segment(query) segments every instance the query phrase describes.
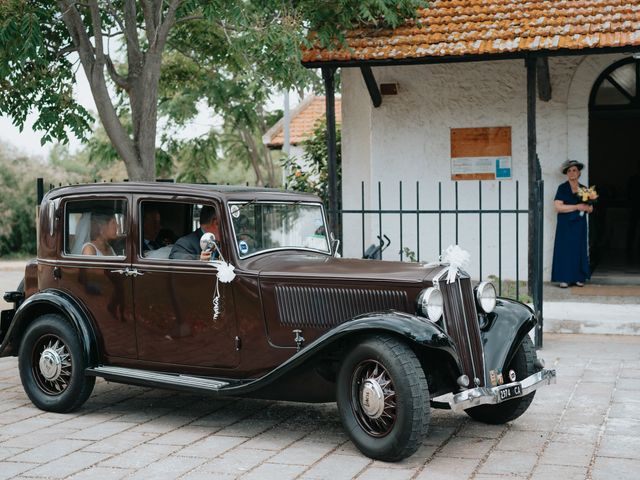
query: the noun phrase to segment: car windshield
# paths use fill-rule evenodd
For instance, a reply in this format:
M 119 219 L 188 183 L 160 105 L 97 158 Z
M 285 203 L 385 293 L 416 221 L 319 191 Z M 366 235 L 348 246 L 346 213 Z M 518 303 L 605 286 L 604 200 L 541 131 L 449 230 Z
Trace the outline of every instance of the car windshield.
M 289 203 L 279 202 L 252 202 L 230 203 L 229 208 L 238 252 L 241 258 L 248 257 L 264 251 L 278 249 L 305 249 L 330 253 L 329 241 L 327 237 L 323 211 L 321 204 L 294 202 Z

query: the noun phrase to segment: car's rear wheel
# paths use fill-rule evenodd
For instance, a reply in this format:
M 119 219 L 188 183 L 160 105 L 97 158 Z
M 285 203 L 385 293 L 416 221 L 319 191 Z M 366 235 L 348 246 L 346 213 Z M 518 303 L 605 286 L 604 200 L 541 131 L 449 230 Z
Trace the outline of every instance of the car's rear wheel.
M 91 394 L 96 378 L 85 376 L 86 361 L 84 357 L 81 342 L 76 332 L 64 317 L 56 314 L 46 314 L 33 321 L 28 327 L 21 342 L 19 354 L 19 369 L 23 388 L 34 405 L 43 410 L 62 413 L 72 411 L 80 407 Z
M 371 458 L 387 461 L 398 461 L 414 453 L 420 445 L 428 429 L 430 411 L 428 386 L 420 363 L 411 349 L 398 339 L 383 335 L 365 338 L 354 346 L 344 359 L 338 374 L 337 397 L 339 412 L 345 429 L 358 449 Z
M 513 420 L 521 416 L 529 407 L 535 395 L 535 391 L 530 394 L 494 405 L 483 405 L 464 410 L 470 417 L 481 422 L 491 424 L 502 424 Z M 516 379 L 521 380 L 535 373 L 536 371 L 535 362 L 537 357 L 533 343 L 530 337 L 527 335 L 516 352 L 505 372 L 506 373 L 512 370 L 516 373 Z

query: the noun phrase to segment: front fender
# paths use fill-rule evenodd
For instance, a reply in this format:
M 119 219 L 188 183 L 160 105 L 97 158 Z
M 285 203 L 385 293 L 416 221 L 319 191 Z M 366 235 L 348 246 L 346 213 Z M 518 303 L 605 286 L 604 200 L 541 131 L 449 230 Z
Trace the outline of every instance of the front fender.
M 501 373 L 506 367 L 520 345 L 523 339 L 536 324 L 537 320 L 533 311 L 527 306 L 519 302 L 499 297 L 494 311 L 486 316 L 487 326 L 482 329 L 481 336 L 484 348 L 486 370 L 485 375 L 485 384 L 491 385 L 489 371 L 492 370 Z
M 460 362 L 458 353 L 450 338 L 436 325 L 420 317 L 396 311 L 378 313 L 362 315 L 339 325 L 312 342 L 276 368 L 258 379 L 239 385 L 235 385 L 224 389 L 225 395 L 240 395 L 259 396 L 265 398 L 294 399 L 294 392 L 286 393 L 287 389 L 281 388 L 284 377 L 302 367 L 313 364 L 315 360 L 325 352 L 332 350 L 338 343 L 360 333 L 389 333 L 403 338 L 417 350 L 426 349 L 433 349 L 438 350 L 448 355 L 459 368 Z M 317 401 L 330 401 L 325 398 Z
M 53 289 L 47 289 L 32 295 L 19 306 L 14 315 L 10 326 L 0 348 L 0 356 L 17 355 L 18 350 L 22 335 L 31 321 L 41 315 L 48 313 L 59 313 L 67 318 L 76 330 L 81 340 L 88 365 L 94 365 L 98 363 L 98 346 L 97 337 L 88 312 L 74 299 L 64 292 Z

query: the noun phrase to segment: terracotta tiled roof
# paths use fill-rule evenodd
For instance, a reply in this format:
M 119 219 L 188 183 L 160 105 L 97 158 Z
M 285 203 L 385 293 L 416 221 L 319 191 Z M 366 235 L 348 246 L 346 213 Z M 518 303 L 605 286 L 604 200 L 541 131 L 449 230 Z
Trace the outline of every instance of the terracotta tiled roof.
M 610 0 L 522 1 L 500 0 L 437 0 L 429 3 L 429 8 L 418 11 L 419 25 L 412 21 L 394 30 L 357 29 L 347 33 L 347 41 L 351 49 L 329 50 L 318 48 L 306 50 L 303 54 L 303 63 L 331 61 L 398 60 L 434 57 L 511 53 L 566 49 L 571 50 L 595 48 L 640 46 L 640 0 Z
M 299 106 L 292 110 L 290 120 L 290 145 L 297 145 L 311 136 L 315 127 L 317 122 L 325 117 L 325 96 L 309 96 L 302 101 Z M 281 118 L 263 137 L 263 142 L 270 148 L 277 149 L 282 148 L 284 141 L 283 121 Z M 336 119 L 336 123 L 341 123 L 341 99 L 336 97 L 335 101 Z

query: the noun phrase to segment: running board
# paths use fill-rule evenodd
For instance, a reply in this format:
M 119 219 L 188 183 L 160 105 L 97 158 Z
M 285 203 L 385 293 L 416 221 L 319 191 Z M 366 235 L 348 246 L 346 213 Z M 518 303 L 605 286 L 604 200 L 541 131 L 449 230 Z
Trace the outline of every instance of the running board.
M 205 392 L 217 392 L 231 385 L 229 381 L 224 381 L 215 379 L 185 375 L 111 366 L 96 366 L 98 367 L 87 368 L 85 372 L 90 376 L 102 377 L 106 380 L 122 383 L 172 389 Z

